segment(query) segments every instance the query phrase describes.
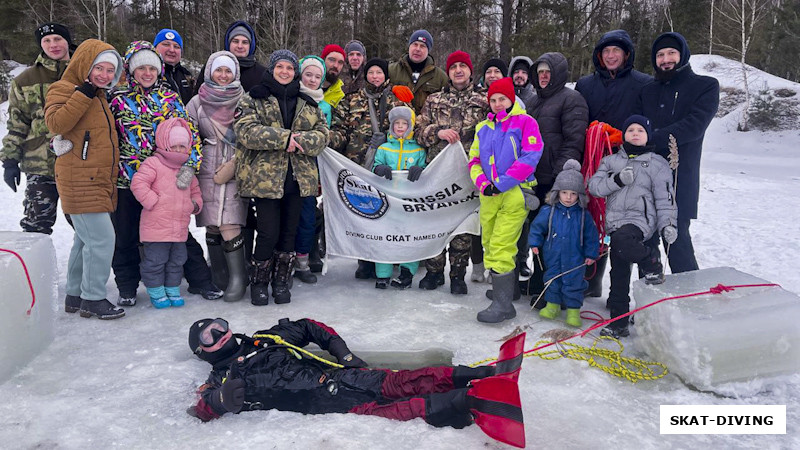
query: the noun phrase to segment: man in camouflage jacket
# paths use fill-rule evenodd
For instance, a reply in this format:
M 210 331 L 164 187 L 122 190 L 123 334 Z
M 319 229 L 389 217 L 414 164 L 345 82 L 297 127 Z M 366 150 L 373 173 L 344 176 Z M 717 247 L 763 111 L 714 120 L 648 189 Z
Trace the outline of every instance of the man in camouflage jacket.
M 446 65 L 450 84 L 441 91 L 428 96 L 418 118 L 415 133 L 418 143 L 427 148 L 427 161 L 428 165 L 447 145 L 460 141 L 467 153 L 474 138 L 476 125 L 487 117 L 489 106 L 485 95 L 476 89 L 472 81 L 473 66 L 469 54 L 458 50 L 448 56 Z M 470 254 L 472 238 L 468 233 L 456 236 L 449 244 L 450 262 L 451 294 L 467 294 L 467 288 L 464 278 Z M 426 261 L 427 274 L 420 283 L 420 289 L 434 289 L 445 282 L 443 274 L 446 258 L 446 249 L 441 254 Z
M 3 140 L 3 146 L 0 156 L 4 169 L 4 180 L 15 192 L 20 181 L 20 173 L 25 171 L 27 180 L 23 203 L 24 213 L 20 224 L 23 231 L 51 234 L 57 215 L 58 194 L 54 178 L 55 155 L 49 151 L 50 134 L 44 120 L 45 95 L 50 85 L 60 79 L 67 66 L 73 45 L 67 28 L 57 23 L 45 23 L 38 27 L 35 34 L 42 49 L 34 64 L 15 78 L 10 86 L 7 129 L 8 133 Z

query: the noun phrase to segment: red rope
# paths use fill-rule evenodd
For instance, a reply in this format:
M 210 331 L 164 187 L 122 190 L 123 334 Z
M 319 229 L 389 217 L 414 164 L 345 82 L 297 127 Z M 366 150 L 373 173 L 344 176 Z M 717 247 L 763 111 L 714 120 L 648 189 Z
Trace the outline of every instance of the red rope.
M 627 313 L 614 318 L 605 320 L 599 314 L 589 311 L 585 312 L 595 314 L 600 317 L 600 320 L 590 317 L 584 317 L 589 320 L 596 320 L 595 324 L 586 330 L 576 333 L 564 339 L 548 343 L 532 349 L 525 351 L 524 354 L 531 353 L 566 341 L 576 337 L 583 337 L 590 332 L 598 328 L 602 327 L 622 318 L 635 314 L 635 313 L 665 301 L 711 294 L 719 294 L 732 291 L 738 288 L 765 287 L 776 286 L 780 287 L 780 285 L 775 283 L 765 283 L 763 284 L 756 284 L 734 285 L 728 286 L 720 284 L 710 288 L 706 291 L 663 298 L 641 307 L 635 309 Z
M 30 316 L 32 309 L 36 302 L 36 298 L 34 290 L 28 269 L 26 264 L 23 259 L 18 253 L 11 250 L 7 249 L 0 248 L 0 251 L 7 252 L 12 254 L 18 258 L 22 265 L 32 297 L 32 301 L 30 306 L 27 311 L 27 315 Z

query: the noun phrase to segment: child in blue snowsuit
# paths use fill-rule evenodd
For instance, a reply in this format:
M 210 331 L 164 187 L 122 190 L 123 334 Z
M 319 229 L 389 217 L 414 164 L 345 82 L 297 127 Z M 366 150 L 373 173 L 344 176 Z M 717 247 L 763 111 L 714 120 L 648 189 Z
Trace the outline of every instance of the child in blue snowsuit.
M 415 114 L 411 108 L 404 106 L 391 108 L 388 117 L 390 125 L 390 130 L 387 134 L 387 142 L 379 146 L 376 151 L 373 167 L 374 173 L 391 181 L 393 170 L 408 170 L 408 179 L 413 182 L 418 180 L 425 166 L 426 152 L 416 141 L 413 137 L 413 131 L 415 124 Z M 396 288 L 405 289 L 410 287 L 419 265 L 419 261 L 400 263 L 401 271 L 399 277 L 391 281 L 391 285 Z M 377 280 L 375 287 L 379 289 L 386 289 L 393 271 L 393 264 L 381 263 L 375 263 Z
M 546 205 L 542 207 L 531 225 L 528 239 L 534 255 L 543 255 L 545 268 L 544 280 L 554 279 L 545 291 L 544 298 L 548 304 L 539 313 L 542 318 L 554 319 L 559 316 L 562 305 L 567 307 L 566 323 L 571 326 L 581 327 L 580 309 L 583 305 L 584 293 L 589 284 L 584 278 L 584 270 L 574 270 L 555 279 L 554 277 L 584 264 L 591 265 L 598 258 L 599 244 L 598 231 L 590 214 L 586 207 L 587 201 L 583 178 L 580 172 L 581 165 L 575 160 L 571 159 L 564 164 L 563 169 L 556 178 L 552 190 L 547 196 Z

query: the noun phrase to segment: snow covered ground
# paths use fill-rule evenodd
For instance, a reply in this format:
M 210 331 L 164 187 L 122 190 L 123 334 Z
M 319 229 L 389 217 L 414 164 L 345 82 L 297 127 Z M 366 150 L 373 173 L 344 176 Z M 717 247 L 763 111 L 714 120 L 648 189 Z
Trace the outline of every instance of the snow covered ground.
M 483 295 L 489 285 L 469 283 L 469 296 L 451 297 L 446 286 L 435 291 L 376 291 L 372 282 L 354 281 L 355 261 L 332 257 L 328 273 L 315 285 L 295 284 L 291 304 L 254 307 L 247 301 L 231 304 L 188 295 L 186 307 L 155 311 L 140 288 L 138 305 L 128 309 L 125 319 L 105 322 L 64 313 L 59 300 L 55 323 L 56 337 L 51 346 L 0 388 L 0 447 L 13 448 L 277 448 L 463 449 L 505 448 L 473 426 L 463 430 L 436 429 L 419 420 L 402 423 L 379 418 L 350 415 L 307 416 L 277 411 L 245 413 L 204 424 L 184 413 L 195 400 L 194 389 L 205 380 L 209 366 L 192 355 L 187 346 L 187 329 L 192 322 L 203 317 L 226 317 L 236 331 L 249 333 L 276 323 L 281 318 L 313 317 L 335 327 L 354 350 L 384 351 L 441 348 L 452 350 L 455 364 L 468 364 L 496 354 L 500 338 L 517 326 L 529 325 L 528 349 L 541 333 L 560 326 L 526 310 L 527 301 L 517 303 L 518 318 L 497 326 L 477 323 L 474 314 L 488 304 Z M 800 448 L 800 374 L 742 385 L 733 398 L 692 390 L 672 373 L 660 380 L 631 383 L 572 360 L 547 361 L 537 358 L 526 358 L 520 382 L 529 448 L 560 448 L 658 449 L 665 448 Z M 701 180 L 700 215 L 692 227 L 700 267 L 731 266 L 780 284 L 786 289 L 800 294 L 800 275 L 795 262 L 800 254 L 800 235 L 796 221 L 800 218 L 800 156 L 796 147 L 800 131 L 739 133 L 730 127 L 731 118 L 715 119 L 706 136 Z M 659 435 L 659 404 L 711 405 L 787 405 L 787 435 Z M 0 230 L 17 230 L 22 213 L 22 190 L 15 194 L 0 186 Z M 64 275 L 73 233 L 61 216 L 53 234 L 60 272 L 59 295 L 63 299 Z M 603 299 L 587 299 L 585 308 L 606 315 Z M 646 358 L 628 338 L 625 354 Z M 117 296 L 113 280 L 108 281 L 109 296 Z M 191 229 L 201 243 L 202 230 Z M 590 346 L 590 338 L 576 342 Z

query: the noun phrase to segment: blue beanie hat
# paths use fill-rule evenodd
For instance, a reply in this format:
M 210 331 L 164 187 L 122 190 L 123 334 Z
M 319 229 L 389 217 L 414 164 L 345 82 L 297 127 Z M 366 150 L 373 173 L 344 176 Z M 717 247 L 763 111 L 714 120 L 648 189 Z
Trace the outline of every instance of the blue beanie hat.
M 156 46 L 161 42 L 165 40 L 170 40 L 175 41 L 183 50 L 183 43 L 182 38 L 176 30 L 164 28 L 165 29 L 160 30 L 153 41 L 153 45 Z
M 425 44 L 429 51 L 431 50 L 433 43 L 433 39 L 431 35 L 427 30 L 422 29 L 414 32 L 411 36 L 408 42 L 409 47 L 413 42 L 421 42 Z
M 648 136 L 648 140 L 652 139 L 652 131 L 651 124 L 650 120 L 646 117 L 641 115 L 630 115 L 625 122 L 622 130 L 623 136 L 631 124 L 635 123 L 641 125 L 645 130 Z
M 298 77 L 300 76 L 300 69 L 298 59 L 296 55 L 292 51 L 285 49 L 279 49 L 281 50 L 276 50 L 271 54 L 268 66 L 268 71 L 272 74 L 276 65 L 279 61 L 284 60 L 292 63 L 294 67 L 295 71 L 295 76 Z

